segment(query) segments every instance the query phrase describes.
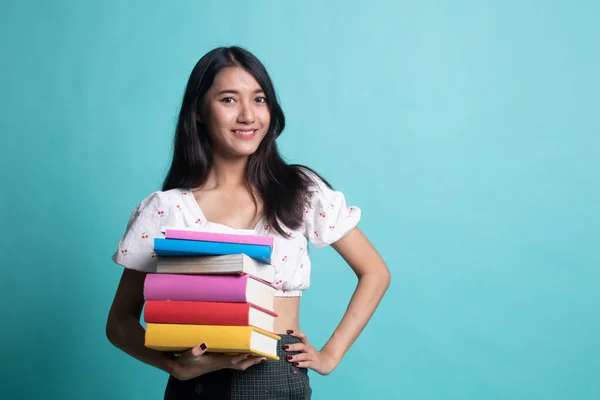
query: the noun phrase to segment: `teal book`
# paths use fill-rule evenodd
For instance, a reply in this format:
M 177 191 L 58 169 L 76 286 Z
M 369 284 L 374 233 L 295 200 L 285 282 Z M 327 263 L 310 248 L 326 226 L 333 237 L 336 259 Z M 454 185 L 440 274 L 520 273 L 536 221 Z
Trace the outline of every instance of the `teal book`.
M 202 241 L 184 240 L 176 239 L 154 238 L 154 252 L 160 257 L 181 257 L 219 255 L 241 254 L 245 254 L 250 257 L 269 264 L 271 263 L 271 256 L 272 248 L 267 245 L 261 245 Z

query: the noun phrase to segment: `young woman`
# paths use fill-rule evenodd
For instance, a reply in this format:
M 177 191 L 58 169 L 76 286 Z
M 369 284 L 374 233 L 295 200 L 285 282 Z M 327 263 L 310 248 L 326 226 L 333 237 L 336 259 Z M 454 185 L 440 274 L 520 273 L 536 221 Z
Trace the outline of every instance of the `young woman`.
M 106 332 L 111 343 L 136 359 L 167 372 L 170 376 L 165 393 L 165 399 L 309 399 L 311 392 L 307 370 L 311 369 L 324 376 L 332 372 L 368 322 L 390 283 L 390 273 L 381 257 L 357 226 L 361 215 L 360 208 L 347 205 L 343 193 L 335 190 L 318 174 L 306 166 L 285 164 L 278 151 L 276 141 L 286 123 L 270 78 L 263 65 L 254 55 L 239 47 L 215 48 L 199 60 L 192 72 L 185 92 L 176 129 L 172 164 L 161 190 L 149 194 L 132 213 L 112 260 L 125 267 L 108 318 Z M 275 332 L 281 336 L 278 350 L 279 362 L 248 355 L 230 355 L 211 353 L 204 342 L 179 356 L 144 348 L 144 330 L 140 323 L 143 304 L 143 285 L 146 274 L 155 272 L 157 259 L 153 251 L 153 238 L 162 236 L 162 226 L 209 228 L 225 231 L 250 230 L 274 237 L 272 262 L 276 269 L 277 292 Z M 311 264 L 308 251 L 309 242 L 316 247 L 332 246 L 354 271 L 358 278 L 358 284 L 343 318 L 325 345 L 319 350 L 312 346 L 306 334 L 301 330 L 298 318 L 301 294 L 309 287 Z

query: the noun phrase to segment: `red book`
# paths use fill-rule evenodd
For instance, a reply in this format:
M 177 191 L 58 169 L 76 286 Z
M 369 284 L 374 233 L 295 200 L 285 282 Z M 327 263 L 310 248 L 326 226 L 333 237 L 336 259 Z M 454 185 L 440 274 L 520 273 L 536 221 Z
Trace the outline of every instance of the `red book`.
M 144 313 L 144 321 L 148 323 L 186 324 L 205 325 L 246 326 L 252 326 L 260 328 L 270 332 L 274 332 L 274 321 L 277 314 L 261 307 L 248 303 L 207 302 L 191 301 L 149 300 L 146 303 Z

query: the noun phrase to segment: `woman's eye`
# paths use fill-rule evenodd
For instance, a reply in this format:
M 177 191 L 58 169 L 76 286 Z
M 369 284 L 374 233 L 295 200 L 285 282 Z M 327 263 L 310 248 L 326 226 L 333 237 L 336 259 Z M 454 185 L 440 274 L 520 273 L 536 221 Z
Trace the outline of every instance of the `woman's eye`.
M 236 101 L 231 97 L 226 97 L 221 100 L 221 101 L 225 103 L 230 103 L 234 101 Z
M 257 97 L 256 100 L 259 103 L 266 103 L 266 98 L 264 97 Z

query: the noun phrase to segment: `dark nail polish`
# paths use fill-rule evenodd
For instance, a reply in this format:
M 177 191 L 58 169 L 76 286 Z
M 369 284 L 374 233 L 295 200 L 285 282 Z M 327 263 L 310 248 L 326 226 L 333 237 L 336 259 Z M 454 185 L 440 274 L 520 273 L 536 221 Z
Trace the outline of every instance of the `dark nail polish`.
M 289 345 L 285 345 L 283 346 L 284 350 L 288 350 L 289 349 Z
M 292 356 L 287 356 L 287 360 L 291 360 L 292 358 Z
M 297 366 L 300 364 L 298 362 L 294 362 L 294 365 Z
M 291 335 L 292 334 L 295 332 L 292 330 L 287 330 L 287 334 Z
M 200 348 L 202 351 L 206 350 L 207 347 L 205 343 L 202 343 L 200 346 Z

